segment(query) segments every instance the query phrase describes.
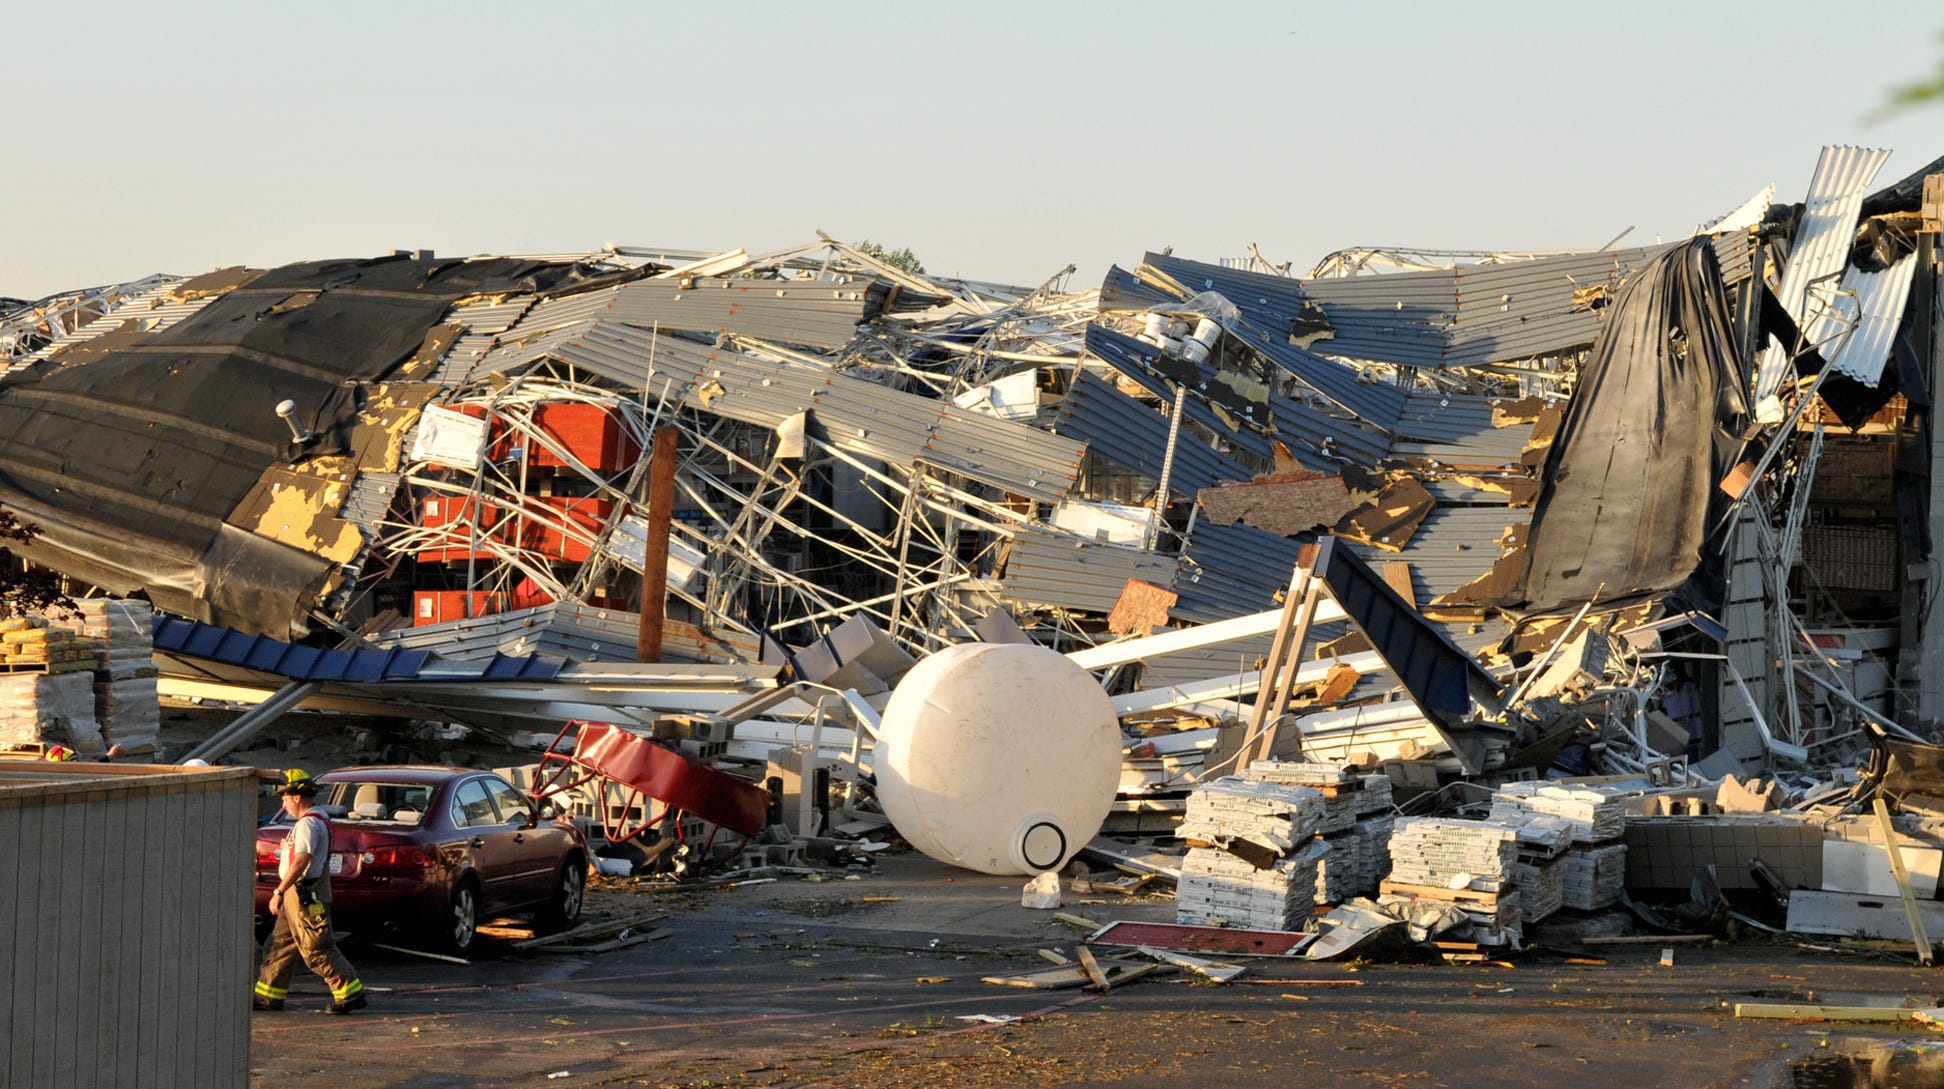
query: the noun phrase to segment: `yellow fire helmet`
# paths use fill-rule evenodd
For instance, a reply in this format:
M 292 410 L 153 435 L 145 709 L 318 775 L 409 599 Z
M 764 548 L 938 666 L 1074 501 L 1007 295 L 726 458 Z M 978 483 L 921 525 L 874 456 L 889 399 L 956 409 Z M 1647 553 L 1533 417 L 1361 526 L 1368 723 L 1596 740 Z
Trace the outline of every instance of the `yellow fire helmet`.
M 278 796 L 295 795 L 311 796 L 317 793 L 318 785 L 309 773 L 299 768 L 291 768 L 284 771 L 284 781 L 275 792 Z

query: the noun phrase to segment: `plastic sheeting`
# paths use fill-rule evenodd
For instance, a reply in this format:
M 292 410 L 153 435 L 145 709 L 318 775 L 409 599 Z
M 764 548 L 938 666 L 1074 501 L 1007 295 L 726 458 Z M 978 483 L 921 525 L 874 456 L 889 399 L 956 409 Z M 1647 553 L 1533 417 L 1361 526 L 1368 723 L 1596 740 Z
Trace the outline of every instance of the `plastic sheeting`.
M 1621 290 L 1545 463 L 1523 576 L 1489 604 L 1545 612 L 1593 600 L 1612 602 L 1680 589 L 1701 569 L 1704 543 L 1723 495 L 1715 485 L 1738 459 L 1748 402 L 1724 287 L 1713 248 L 1699 239 L 1656 259 Z M 1705 578 L 1688 587 L 1693 604 L 1708 608 L 1718 594 Z

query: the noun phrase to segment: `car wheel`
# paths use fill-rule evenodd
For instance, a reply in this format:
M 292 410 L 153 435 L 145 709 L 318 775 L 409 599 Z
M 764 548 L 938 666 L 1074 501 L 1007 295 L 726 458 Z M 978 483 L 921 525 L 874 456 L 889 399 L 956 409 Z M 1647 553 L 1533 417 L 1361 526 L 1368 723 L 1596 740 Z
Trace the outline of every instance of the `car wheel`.
M 586 880 L 586 863 L 577 855 L 569 858 L 563 867 L 551 900 L 540 915 L 539 921 L 545 928 L 558 929 L 573 926 L 581 916 L 584 903 Z
M 466 954 L 474 944 L 479 920 L 479 896 L 477 887 L 472 881 L 464 881 L 456 888 L 444 919 L 442 936 L 444 944 L 453 952 L 462 955 Z

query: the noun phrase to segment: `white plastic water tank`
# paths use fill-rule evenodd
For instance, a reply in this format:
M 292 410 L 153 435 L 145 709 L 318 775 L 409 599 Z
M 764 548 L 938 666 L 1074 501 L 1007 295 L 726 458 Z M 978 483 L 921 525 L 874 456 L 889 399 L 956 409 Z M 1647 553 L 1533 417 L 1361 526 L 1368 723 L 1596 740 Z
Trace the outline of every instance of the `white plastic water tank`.
M 873 762 L 882 808 L 904 839 L 932 858 L 968 869 L 995 874 L 1031 874 L 1059 868 L 1097 834 L 1113 803 L 1121 765 L 1121 736 L 1111 703 L 1097 681 L 1058 652 L 1034 645 L 973 643 L 950 647 L 924 659 L 901 678 L 883 714 Z

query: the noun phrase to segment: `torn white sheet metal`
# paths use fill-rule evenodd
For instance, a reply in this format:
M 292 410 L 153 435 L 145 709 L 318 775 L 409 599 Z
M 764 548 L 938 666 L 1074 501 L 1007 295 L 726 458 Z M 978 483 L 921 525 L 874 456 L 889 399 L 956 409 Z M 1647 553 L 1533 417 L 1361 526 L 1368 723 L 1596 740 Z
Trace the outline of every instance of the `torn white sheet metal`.
M 1038 374 L 1036 370 L 1024 370 L 969 389 L 953 398 L 953 403 L 964 409 L 994 416 L 1008 421 L 1028 421 L 1034 419 L 1039 412 Z
M 1823 149 L 1805 199 L 1805 210 L 1776 297 L 1799 324 L 1808 343 L 1819 345 L 1832 333 L 1830 286 L 1847 263 L 1861 202 L 1867 189 L 1891 151 L 1834 145 Z M 1792 369 L 1795 348 L 1770 341 L 1760 356 L 1754 387 L 1759 420 L 1771 423 L 1781 420 L 1785 410 L 1774 397 Z
M 1774 200 L 1777 187 L 1774 183 L 1770 183 L 1731 211 L 1696 228 L 1694 236 L 1718 234 L 1747 230 L 1761 224 Z
M 457 469 L 478 470 L 489 427 L 486 419 L 432 404 L 423 409 L 413 436 L 409 457 L 416 462 L 426 462 Z
M 1154 524 L 1154 511 L 1149 507 L 1103 502 L 1092 502 L 1070 499 L 1055 507 L 1050 521 L 1054 526 L 1098 543 L 1140 547 L 1148 539 Z
M 1834 372 L 1846 375 L 1864 385 L 1874 387 L 1880 384 L 1911 290 L 1917 259 L 1915 251 L 1886 269 L 1867 273 L 1852 267 L 1844 276 L 1842 291 L 1843 300 L 1853 303 L 1853 328 L 1841 342 L 1841 348 L 1827 361 Z
M 1262 685 L 1261 671 L 1250 671 L 1215 678 L 1191 684 L 1136 691 L 1113 697 L 1115 714 L 1122 717 L 1141 713 L 1174 709 L 1207 701 L 1243 696 L 1256 692 Z M 1296 685 L 1320 683 L 1335 666 L 1344 664 L 1366 675 L 1387 668 L 1382 657 L 1373 650 L 1334 658 L 1303 663 L 1296 673 Z
M 698 594 L 702 591 L 703 571 L 708 558 L 701 550 L 688 544 L 680 534 L 671 532 L 668 538 L 667 581 L 670 590 L 688 594 Z M 603 550 L 627 569 L 639 573 L 643 568 L 648 530 L 646 517 L 629 514 L 618 521 L 613 534 L 605 541 Z

